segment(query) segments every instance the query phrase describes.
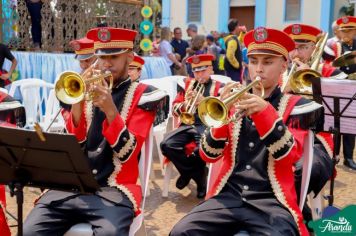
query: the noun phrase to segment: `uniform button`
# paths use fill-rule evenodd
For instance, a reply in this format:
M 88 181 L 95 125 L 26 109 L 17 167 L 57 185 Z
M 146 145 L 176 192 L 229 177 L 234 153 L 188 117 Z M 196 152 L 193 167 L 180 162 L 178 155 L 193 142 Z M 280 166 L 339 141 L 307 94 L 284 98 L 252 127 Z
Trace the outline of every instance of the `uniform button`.
M 346 67 L 346 70 L 349 70 L 349 67 Z
M 246 165 L 246 169 L 249 170 L 251 170 L 251 165 Z
M 249 186 L 245 185 L 243 187 L 244 190 L 249 190 Z
M 292 142 L 290 141 L 288 141 L 287 144 L 290 148 L 292 146 Z
M 98 170 L 97 172 L 97 169 L 93 169 L 92 172 L 93 174 L 97 174 Z
M 280 125 L 277 127 L 278 131 L 283 131 L 283 127 L 284 126 Z
M 127 142 L 127 138 L 125 136 L 123 139 L 124 142 Z
M 242 197 L 242 201 L 246 202 L 248 200 L 246 198 Z
M 99 153 L 102 151 L 102 148 L 98 148 L 96 152 Z
M 250 142 L 249 145 L 250 148 L 253 148 L 254 147 L 254 143 L 252 142 Z
M 255 124 L 256 123 L 252 122 L 252 126 L 255 126 Z

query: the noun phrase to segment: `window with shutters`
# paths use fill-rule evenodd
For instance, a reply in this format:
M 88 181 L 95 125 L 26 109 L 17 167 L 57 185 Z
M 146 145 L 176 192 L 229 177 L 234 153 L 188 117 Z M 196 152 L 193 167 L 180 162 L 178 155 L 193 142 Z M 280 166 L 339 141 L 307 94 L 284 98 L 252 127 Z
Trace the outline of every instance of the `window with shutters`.
M 301 10 L 302 0 L 285 0 L 285 21 L 297 21 L 301 20 Z
M 201 0 L 188 0 L 188 14 L 187 21 L 190 22 L 201 22 Z

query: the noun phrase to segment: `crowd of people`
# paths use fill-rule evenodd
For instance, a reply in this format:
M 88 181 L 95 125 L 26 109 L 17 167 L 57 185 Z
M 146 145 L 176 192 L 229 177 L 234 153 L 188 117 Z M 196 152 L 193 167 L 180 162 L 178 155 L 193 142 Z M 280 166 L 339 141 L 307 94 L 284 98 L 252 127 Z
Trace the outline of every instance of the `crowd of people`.
M 318 126 L 322 116 L 322 106 L 313 101 L 296 94 L 287 73 L 293 67 L 297 71 L 311 68 L 315 50 L 324 50 L 324 61 L 318 64 L 317 69 L 324 79 L 334 76 L 344 79 L 356 70 L 356 64 L 335 68 L 330 63 L 340 56 L 356 47 L 356 17 L 347 16 L 336 20 L 334 28 L 336 36 L 327 42 L 324 49 L 316 48 L 324 33 L 316 27 L 303 24 L 292 24 L 283 29 L 276 29 L 261 27 L 248 31 L 234 19 L 229 20 L 227 27 L 230 33 L 223 37 L 215 32 L 205 36 L 199 34 L 197 26 L 193 24 L 188 25 L 187 31 L 190 41 L 182 40 L 182 29 L 178 27 L 173 30 L 174 39 L 170 28 L 163 26 L 157 53 L 165 59 L 173 74 L 186 74 L 183 85 L 173 102 L 172 115 L 180 120 L 177 128 L 166 135 L 160 146 L 162 152 L 175 166 L 180 174 L 175 184 L 178 189 L 183 189 L 193 180 L 197 187 L 196 197 L 206 199 L 195 207 L 173 227 L 170 235 L 235 235 L 242 231 L 252 235 L 310 235 L 306 223 L 312 219 L 306 203 L 301 210 L 299 206 L 303 146 L 307 131 Z M 81 74 L 84 80 L 91 79 L 95 73 L 110 73 L 111 82 L 105 77 L 101 83 L 89 85 L 90 98 L 63 105 L 65 109 L 66 130 L 75 136 L 82 147 L 92 172 L 101 189 L 92 194 L 52 190 L 45 191 L 36 202 L 24 223 L 24 235 L 62 235 L 73 225 L 83 222 L 91 224 L 94 235 L 127 235 L 135 215 L 139 214 L 142 196 L 141 187 L 137 184 L 140 150 L 154 122 L 156 114 L 166 101 L 167 95 L 159 89 L 139 82 L 144 60 L 134 53 L 134 44 L 137 31 L 104 26 L 90 29 L 85 38 L 74 40 L 71 44 L 82 69 Z M 308 192 L 318 194 L 334 173 L 334 163 L 332 159 L 333 138 L 330 133 L 315 130 L 312 171 Z M 343 139 L 344 155 L 344 164 L 351 169 L 356 170 L 353 154 L 355 135 L 345 134 Z M 231 82 L 225 84 L 212 79 L 212 74 L 223 74 L 231 78 Z M 207 163 L 212 163 L 212 173 L 207 187 Z M 238 93 L 252 80 L 250 93 Z M 0 214 L 0 228 L 7 224 Z M 216 101 L 225 101 L 232 100 L 221 107 Z M 212 109 L 211 112 L 200 113 L 200 109 Z M 229 99 L 237 94 L 239 98 Z M 247 72 L 248 77 L 242 77 Z
M 178 27 L 174 28 L 173 31 L 168 27 L 162 27 L 159 39 L 155 41 L 152 55 L 164 57 L 171 69 L 172 74 L 177 75 L 188 75 L 194 77 L 190 64 L 185 61 L 193 55 L 210 54 L 214 56 L 213 63 L 213 70 L 214 74 L 225 75 L 229 76 L 235 81 L 242 81 L 241 78 L 243 74 L 242 72 L 246 68 L 244 58 L 246 59 L 246 50 L 243 43 L 243 38 L 247 30 L 245 26 L 239 26 L 237 19 L 231 19 L 228 25 L 229 34 L 215 32 L 213 31 L 207 35 L 199 34 L 197 25 L 193 24 L 189 24 L 186 30 L 187 35 L 189 39 L 184 41 L 183 37 L 182 28 Z

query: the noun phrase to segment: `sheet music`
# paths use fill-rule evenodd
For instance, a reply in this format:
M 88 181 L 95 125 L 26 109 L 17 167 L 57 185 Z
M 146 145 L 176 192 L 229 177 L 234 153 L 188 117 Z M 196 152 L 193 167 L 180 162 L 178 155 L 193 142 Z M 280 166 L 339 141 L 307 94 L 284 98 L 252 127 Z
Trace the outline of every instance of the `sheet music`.
M 327 96 L 342 97 L 346 99 L 340 99 L 340 113 L 350 101 L 351 98 L 355 95 L 356 91 L 356 80 L 348 80 L 328 79 L 321 79 L 321 86 L 322 96 Z M 340 133 L 356 134 L 356 101 L 353 100 L 346 110 L 341 114 L 340 123 Z M 323 103 L 325 114 L 324 130 L 327 131 L 332 127 L 334 127 L 334 118 L 332 115 L 334 108 L 334 103 L 333 98 L 323 97 L 324 100 Z M 350 116 L 354 118 L 342 117 L 344 116 Z M 329 104 L 326 107 L 325 103 Z M 329 107 L 331 110 L 330 112 Z

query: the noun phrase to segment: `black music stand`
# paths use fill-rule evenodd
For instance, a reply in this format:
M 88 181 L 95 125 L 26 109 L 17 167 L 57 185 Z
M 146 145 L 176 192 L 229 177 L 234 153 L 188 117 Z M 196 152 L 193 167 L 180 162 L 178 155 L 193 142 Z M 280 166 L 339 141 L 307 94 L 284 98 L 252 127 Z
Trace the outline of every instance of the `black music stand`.
M 332 158 L 333 162 L 333 169 L 334 169 L 339 160 L 338 155 L 340 154 L 341 138 L 341 134 L 356 134 L 350 128 L 349 130 L 341 129 L 342 123 L 341 119 L 347 118 L 349 122 L 351 118 L 353 125 L 356 124 L 356 116 L 352 115 L 345 115 L 346 111 L 352 107 L 354 107 L 356 112 L 356 93 L 354 92 L 350 95 L 346 96 L 342 96 L 343 91 L 342 87 L 338 88 L 336 85 L 333 89 L 339 93 L 339 95 L 324 94 L 326 91 L 322 91 L 321 80 L 320 78 L 315 78 L 312 83 L 313 89 L 313 96 L 315 101 L 321 104 L 323 104 L 325 112 L 325 122 L 328 122 L 324 126 L 325 132 L 330 132 L 334 134 L 333 139 L 334 143 L 333 156 Z M 330 181 L 330 192 L 327 197 L 328 201 L 328 206 L 333 206 L 334 198 L 334 178 L 332 177 Z M 356 86 L 356 81 L 354 82 L 351 80 L 336 80 L 342 83 L 354 83 L 355 88 Z M 334 119 L 332 123 L 326 121 L 331 117 Z M 327 83 L 329 81 L 333 79 L 329 78 L 322 81 Z M 346 86 L 350 86 L 349 84 Z
M 18 210 L 18 236 L 23 235 L 23 224 L 22 220 L 23 216 L 23 190 L 24 186 L 30 186 L 42 188 L 54 189 L 84 193 L 93 193 L 100 188 L 89 167 L 88 161 L 85 157 L 75 136 L 66 134 L 58 134 L 42 133 L 40 135 L 34 131 L 0 127 L 0 183 L 9 185 L 12 195 L 16 195 Z

